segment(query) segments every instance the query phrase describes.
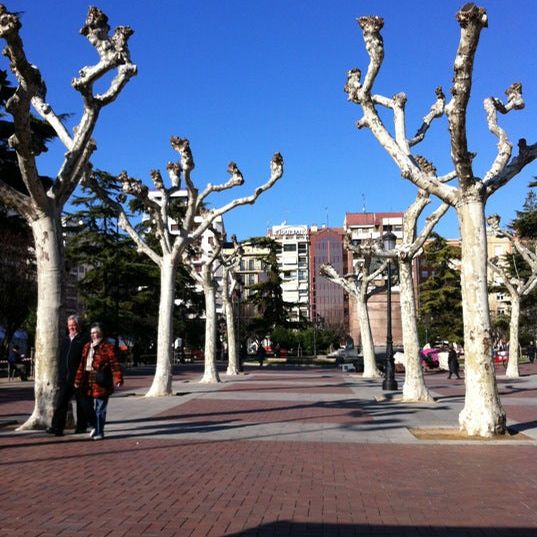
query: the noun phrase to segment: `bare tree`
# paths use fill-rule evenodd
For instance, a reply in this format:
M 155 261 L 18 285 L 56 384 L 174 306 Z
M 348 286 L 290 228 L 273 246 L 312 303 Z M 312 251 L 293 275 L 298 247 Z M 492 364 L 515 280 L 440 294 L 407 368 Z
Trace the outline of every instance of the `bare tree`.
M 462 266 L 461 280 L 465 339 L 465 376 L 466 390 L 465 405 L 459 417 L 460 427 L 471 435 L 489 436 L 506 432 L 505 412 L 500 402 L 492 364 L 492 344 L 487 292 L 487 261 L 484 207 L 488 198 L 537 157 L 537 144 L 528 146 L 525 140 L 519 140 L 519 154 L 512 158 L 512 145 L 503 129 L 498 125 L 497 113 L 506 113 L 523 107 L 522 86 L 518 82 L 507 88 L 507 103 L 493 97 L 485 99 L 484 104 L 489 129 L 498 139 L 498 155 L 481 181 L 474 173 L 472 162 L 474 155 L 468 149 L 466 130 L 467 108 L 471 90 L 474 58 L 481 30 L 487 25 L 487 11 L 473 4 L 467 4 L 456 14 L 461 29 L 460 40 L 454 64 L 454 75 L 451 100 L 446 104 L 442 90 L 437 88 L 437 99 L 413 138 L 407 137 L 405 122 L 406 95 L 400 92 L 391 98 L 372 93 L 374 83 L 381 67 L 384 55 L 384 44 L 380 31 L 384 23 L 383 18 L 371 16 L 358 18 L 369 59 L 369 65 L 363 81 L 359 68 L 349 71 L 345 88 L 349 100 L 361 106 L 364 115 L 357 123 L 358 128 L 368 128 L 400 169 L 402 176 L 415 184 L 418 188 L 436 196 L 456 210 L 461 234 Z M 446 114 L 451 144 L 451 156 L 460 186 L 456 187 L 445 184 L 438 177 L 422 171 L 410 149 L 423 140 L 433 120 Z M 377 107 L 392 109 L 394 121 L 394 136 L 390 133 L 381 120 Z
M 419 344 L 417 325 L 416 302 L 414 282 L 412 267 L 414 259 L 421 253 L 424 244 L 436 224 L 450 207 L 444 203 L 426 218 L 426 223 L 418 236 L 417 231 L 418 220 L 430 201 L 430 196 L 424 191 L 420 189 L 415 200 L 405 212 L 403 218 L 403 235 L 401 243 L 393 250 L 389 251 L 384 250 L 380 241 L 373 241 L 365 244 L 355 245 L 346 238 L 347 247 L 357 255 L 367 255 L 375 257 L 395 259 L 399 268 L 399 286 L 403 341 L 405 360 L 405 380 L 402 391 L 403 401 L 408 402 L 414 401 L 427 402 L 434 401 L 425 383 L 420 361 Z M 435 168 L 422 157 L 417 157 L 420 167 L 427 173 L 435 174 Z
M 180 162 L 168 163 L 167 167 L 171 186 L 167 188 L 159 171 L 155 169 L 150 175 L 157 190 L 151 196 L 148 187 L 139 180 L 131 178 L 124 171 L 120 176 L 124 193 L 133 197 L 141 204 L 151 220 L 159 246 L 154 249 L 142 234 L 138 232 L 130 221 L 120 201 L 108 198 L 95 182 L 91 182 L 92 188 L 108 203 L 115 208 L 119 216 L 119 224 L 126 231 L 136 244 L 139 250 L 147 255 L 160 269 L 160 291 L 159 318 L 157 342 L 157 360 L 155 376 L 147 397 L 171 395 L 172 373 L 172 350 L 173 332 L 172 319 L 175 295 L 174 290 L 177 265 L 187 248 L 195 244 L 216 219 L 240 205 L 253 204 L 262 193 L 270 188 L 279 180 L 283 173 L 283 158 L 278 152 L 273 156 L 270 166 L 271 171 L 269 180 L 257 188 L 252 195 L 232 200 L 221 207 L 207 212 L 200 218 L 204 204 L 210 194 L 224 191 L 243 184 L 244 180 L 242 174 L 235 163 L 231 162 L 227 168 L 231 178 L 223 184 L 208 184 L 202 192 L 197 189 L 191 177 L 191 173 L 195 165 L 188 140 L 172 136 L 171 141 L 172 148 L 180 154 Z M 182 211 L 177 211 L 175 200 L 178 196 L 183 199 Z M 182 178 L 185 188 L 181 189 Z
M 496 257 L 489 259 L 488 266 L 498 277 L 508 290 L 511 300 L 509 355 L 508 365 L 506 371 L 506 377 L 519 377 L 519 330 L 521 298 L 529 294 L 537 284 L 537 248 L 530 249 L 517 237 L 507 231 L 500 228 L 500 216 L 493 215 L 486 219 L 496 236 L 507 238 L 515 249 L 530 267 L 531 273 L 526 279 L 521 278 L 519 274 L 513 275 L 506 262 L 500 258 Z
M 220 261 L 222 268 L 222 278 L 221 293 L 226 323 L 227 340 L 228 348 L 228 365 L 226 374 L 234 376 L 239 374 L 240 370 L 238 341 L 235 326 L 235 311 L 233 297 L 238 284 L 237 277 L 237 271 L 240 265 L 243 253 L 242 248 L 238 243 L 235 235 L 232 236 L 233 249 L 229 252 L 222 251 L 220 257 Z
M 216 366 L 217 309 L 216 303 L 218 286 L 217 275 L 221 269 L 220 256 L 224 237 L 211 226 L 211 230 L 215 239 L 213 246 L 209 251 L 198 245 L 193 249 L 184 250 L 182 256 L 183 264 L 189 271 L 192 278 L 201 286 L 205 301 L 205 333 L 204 356 L 204 373 L 199 383 L 216 383 L 221 381 Z
M 133 32 L 130 27 L 119 26 L 111 37 L 107 16 L 95 7 L 90 8 L 81 32 L 95 48 L 99 56 L 99 63 L 81 68 L 80 76 L 72 81 L 72 85 L 81 95 L 83 103 L 82 117 L 71 133 L 46 99 L 46 87 L 39 69 L 28 61 L 19 32 L 21 25 L 18 16 L 0 5 L 0 35 L 6 42 L 4 53 L 10 61 L 10 67 L 18 82 L 18 87 L 6 104 L 6 108 L 13 116 L 15 133 L 10 139 L 10 145 L 16 150 L 20 172 L 27 192 L 23 193 L 11 187 L 0 179 L 0 201 L 20 213 L 31 228 L 35 245 L 38 295 L 36 335 L 35 404 L 32 415 L 19 429 L 45 428 L 50 422 L 58 390 L 58 353 L 64 301 L 64 258 L 61 219 L 62 209 L 83 175 L 89 168 L 89 160 L 97 146 L 91 137 L 102 108 L 114 101 L 124 86 L 136 72 L 136 66 L 131 63 L 127 42 Z M 53 128 L 57 136 L 67 149 L 55 180 L 49 188 L 45 187 L 39 176 L 36 159 L 39 149 L 32 138 L 31 121 L 31 107 Z M 114 69 L 116 73 L 107 90 L 98 94 L 94 94 L 94 85 Z
M 321 275 L 343 288 L 345 292 L 354 297 L 356 302 L 356 311 L 360 325 L 361 342 L 364 365 L 363 378 L 378 378 L 382 376 L 376 365 L 374 345 L 367 306 L 367 302 L 371 296 L 385 290 L 385 288 L 376 286 L 373 283 L 386 268 L 386 261 L 378 268 L 371 272 L 372 256 L 364 252 L 360 252 L 361 259 L 355 261 L 353 273 L 342 276 L 329 264 L 322 264 L 319 270 Z

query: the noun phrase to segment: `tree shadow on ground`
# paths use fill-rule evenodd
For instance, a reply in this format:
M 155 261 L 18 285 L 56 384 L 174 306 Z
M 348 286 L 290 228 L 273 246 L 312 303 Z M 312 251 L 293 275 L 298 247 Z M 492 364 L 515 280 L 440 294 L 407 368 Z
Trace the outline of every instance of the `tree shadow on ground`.
M 227 537 L 366 537 L 370 536 L 381 537 L 423 537 L 427 536 L 442 537 L 535 537 L 537 528 L 489 527 L 463 526 L 421 526 L 361 524 L 311 523 L 287 521 L 276 521 L 253 528 L 244 530 L 234 533 L 223 533 Z

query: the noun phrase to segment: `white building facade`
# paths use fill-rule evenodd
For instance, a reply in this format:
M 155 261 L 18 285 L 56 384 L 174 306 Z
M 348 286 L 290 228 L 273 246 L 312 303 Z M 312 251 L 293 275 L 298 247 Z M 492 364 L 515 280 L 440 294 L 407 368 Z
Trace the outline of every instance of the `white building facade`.
M 307 225 L 298 225 L 292 226 L 283 224 L 270 228 L 268 234 L 278 245 L 278 251 L 277 255 L 280 274 L 282 281 L 282 297 L 285 302 L 290 305 L 289 312 L 289 321 L 295 322 L 309 319 L 310 314 L 309 295 L 309 234 Z

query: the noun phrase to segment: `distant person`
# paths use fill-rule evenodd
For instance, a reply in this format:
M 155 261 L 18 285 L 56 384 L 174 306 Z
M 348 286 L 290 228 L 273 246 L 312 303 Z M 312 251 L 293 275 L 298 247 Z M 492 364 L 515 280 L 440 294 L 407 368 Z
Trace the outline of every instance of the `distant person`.
M 537 352 L 536 346 L 535 345 L 533 341 L 530 341 L 530 343 L 527 350 L 528 357 L 530 362 L 533 363 L 535 359 Z
M 263 367 L 263 363 L 265 359 L 266 355 L 266 352 L 262 344 L 259 344 L 258 347 L 256 355 L 260 367 Z
M 137 367 L 139 365 L 141 357 L 141 347 L 139 342 L 135 341 L 131 349 L 132 359 L 133 363 L 133 367 Z
M 90 330 L 91 341 L 85 345 L 82 354 L 82 359 L 75 378 L 75 387 L 80 389 L 84 411 L 88 422 L 92 428 L 89 436 L 95 440 L 100 440 L 104 438 L 104 431 L 109 397 L 114 392 L 114 386 L 119 388 L 123 383 L 122 372 L 113 345 L 104 341 L 102 329 L 100 323 L 94 323 Z
M 23 382 L 27 380 L 27 375 L 25 366 L 23 362 L 23 357 L 20 351 L 20 347 L 15 344 L 11 347 L 8 357 L 8 379 L 14 378 L 18 374 Z
M 74 386 L 76 373 L 80 364 L 83 348 L 87 341 L 87 337 L 82 334 L 80 330 L 79 318 L 75 315 L 70 315 L 67 320 L 67 336 L 62 340 L 60 350 L 59 377 L 59 390 L 58 405 L 52 417 L 51 425 L 46 431 L 57 436 L 63 436 L 68 411 L 71 400 L 74 394 L 76 400 L 76 419 L 75 434 L 80 434 L 86 432 L 87 428 L 87 423 L 81 402 L 81 396 Z
M 453 345 L 449 345 L 448 356 L 448 362 L 449 372 L 448 379 L 451 379 L 452 375 L 455 374 L 458 380 L 461 378 L 459 372 L 460 366 L 459 368 L 458 354 L 456 350 L 454 349 Z

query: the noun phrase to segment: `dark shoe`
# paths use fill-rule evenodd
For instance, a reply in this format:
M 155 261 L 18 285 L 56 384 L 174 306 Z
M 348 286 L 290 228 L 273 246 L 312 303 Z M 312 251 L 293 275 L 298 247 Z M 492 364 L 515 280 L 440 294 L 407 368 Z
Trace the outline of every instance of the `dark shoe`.
M 63 431 L 61 431 L 52 427 L 50 427 L 45 431 L 49 434 L 51 434 L 57 436 L 63 436 Z
M 77 427 L 74 432 L 74 434 L 85 434 L 87 432 L 87 428 L 79 428 Z

